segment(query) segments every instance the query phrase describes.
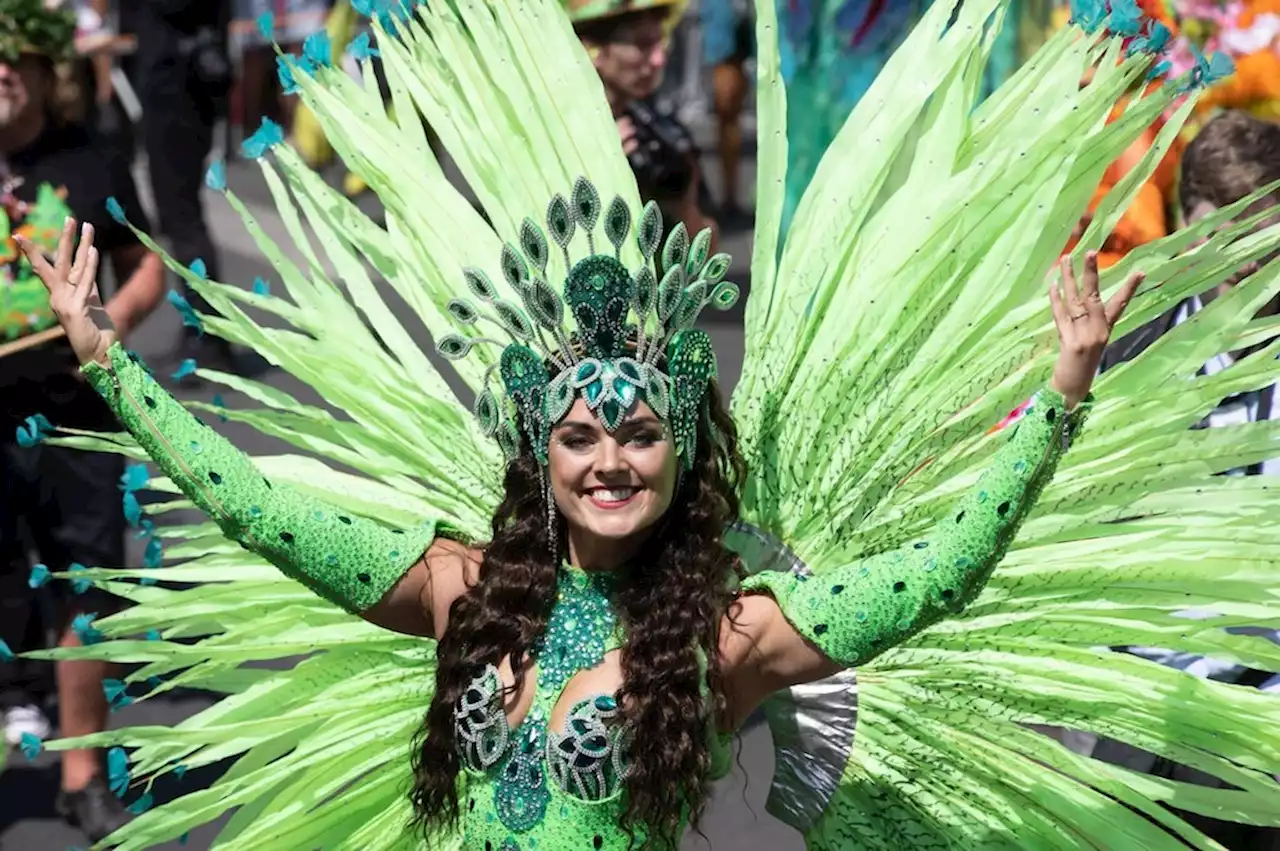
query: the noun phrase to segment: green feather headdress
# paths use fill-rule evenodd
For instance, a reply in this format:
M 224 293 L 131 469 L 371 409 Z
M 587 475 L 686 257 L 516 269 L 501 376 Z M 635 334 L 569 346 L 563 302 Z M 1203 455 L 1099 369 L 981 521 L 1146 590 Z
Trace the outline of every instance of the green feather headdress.
M 0 0 L 0 59 L 11 61 L 23 53 L 33 53 L 45 56 L 55 61 L 69 60 L 74 54 L 75 17 L 71 11 L 61 8 L 51 8 L 42 0 Z
M 671 426 L 678 454 L 691 466 L 696 446 L 697 423 L 717 367 L 709 335 L 692 326 L 708 304 L 724 311 L 736 304 L 740 289 L 723 278 L 730 264 L 729 254 L 711 254 L 711 230 L 702 230 L 691 242 L 684 224 L 678 222 L 662 245 L 662 216 L 655 202 L 647 203 L 633 234 L 644 262 L 632 273 L 620 260 L 625 242 L 632 237 L 632 214 L 624 201 L 616 196 L 603 213 L 603 231 L 614 253 L 596 253 L 595 230 L 603 212 L 599 195 L 592 182 L 579 177 L 569 199 L 558 193 L 547 206 L 546 229 L 563 254 L 568 274 L 559 293 L 546 281 L 550 249 L 546 234 L 533 220 L 523 220 L 518 246 L 504 245 L 500 264 L 507 283 L 521 296 L 522 307 L 502 298 L 485 273 L 472 267 L 463 271 L 469 293 L 490 310 L 483 314 L 470 299 L 453 299 L 448 312 L 460 325 L 471 326 L 483 320 L 497 325 L 512 341 L 450 334 L 440 340 L 436 349 L 448 360 L 465 358 L 477 344 L 504 345 L 499 361 L 488 370 L 474 410 L 486 434 L 496 437 L 509 458 L 518 454 L 521 429 L 545 466 L 551 430 L 580 396 L 609 432 L 615 430 L 641 399 Z M 579 230 L 586 236 L 588 255 L 573 263 L 569 248 Z M 503 386 L 496 394 L 490 383 L 496 370 Z M 577 330 L 571 332 L 565 321 L 566 306 Z M 661 243 L 661 279 L 656 267 Z

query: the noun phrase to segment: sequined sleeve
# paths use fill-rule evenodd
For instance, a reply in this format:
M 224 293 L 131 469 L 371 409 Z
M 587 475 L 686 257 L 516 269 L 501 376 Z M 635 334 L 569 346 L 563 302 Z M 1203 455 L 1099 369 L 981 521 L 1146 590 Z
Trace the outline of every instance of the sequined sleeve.
M 82 369 L 88 381 L 108 402 L 118 419 L 172 481 L 233 540 L 262 557 L 321 596 L 354 613 L 361 613 L 380 601 L 421 556 L 434 537 L 435 527 L 430 521 L 413 530 L 399 530 L 347 514 L 329 504 L 268 480 L 243 453 L 188 411 L 157 383 L 140 360 L 117 344 L 109 350 L 110 368 L 91 362 Z
M 904 547 L 841 566 L 761 572 L 744 581 L 744 591 L 772 593 L 789 622 L 833 660 L 847 666 L 856 666 L 951 613 L 957 613 L 978 595 L 1044 486 L 1051 480 L 1059 458 L 1081 426 L 1088 407 L 1088 400 L 1067 415 L 1063 396 L 1044 388 L 1016 412 L 1020 417 L 1003 431 L 1005 442 L 973 489 L 925 537 Z

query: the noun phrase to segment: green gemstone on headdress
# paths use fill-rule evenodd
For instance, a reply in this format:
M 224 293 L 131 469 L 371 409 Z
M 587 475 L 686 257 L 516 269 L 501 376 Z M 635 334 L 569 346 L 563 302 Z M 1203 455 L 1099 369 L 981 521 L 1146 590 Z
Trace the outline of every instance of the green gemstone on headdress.
M 627 237 L 631 224 L 631 215 L 628 207 L 621 197 L 615 196 L 609 206 L 605 219 L 605 232 L 608 239 L 619 254 Z
M 470 351 L 472 347 L 472 341 L 457 334 L 449 334 L 439 340 L 437 344 L 437 351 L 448 360 L 459 360 L 465 357 Z
M 653 270 L 646 265 L 637 270 L 633 277 L 635 285 L 633 304 L 633 309 L 639 318 L 647 316 L 654 306 L 657 293 L 657 282 Z
M 502 300 L 498 300 L 493 304 L 498 320 L 507 331 L 519 341 L 530 341 L 534 335 L 534 330 L 529 320 L 519 308 L 509 302 Z
M 599 218 L 601 210 L 601 204 L 598 192 L 592 183 L 585 178 L 579 177 L 575 182 L 572 193 L 573 216 L 576 223 L 586 231 L 593 230 Z
M 618 359 L 614 365 L 621 377 L 636 385 L 643 385 L 645 377 L 641 371 L 639 365 L 634 360 L 628 359 Z
M 462 325 L 467 326 L 475 324 L 479 315 L 475 308 L 468 302 L 462 299 L 453 299 L 448 303 L 447 310 L 453 320 Z
M 661 212 L 656 202 L 650 200 L 644 208 L 636 235 L 638 246 L 642 254 L 646 260 L 651 260 L 656 253 L 661 242 L 662 232 L 662 217 Z
M 572 378 L 574 373 L 570 371 L 563 371 L 551 381 L 547 391 L 545 405 L 545 420 L 550 423 L 557 423 L 566 415 L 573 404 L 576 394 Z
M 663 250 L 663 268 L 667 270 L 683 265 L 687 256 L 689 247 L 689 239 L 687 230 L 683 222 L 678 222 L 668 235 Z
M 497 432 L 500 418 L 500 409 L 496 398 L 489 388 L 485 388 L 477 397 L 473 410 L 484 434 L 491 437 Z
M 672 319 L 672 326 L 678 328 L 689 327 L 693 325 L 703 306 L 703 302 L 706 297 L 706 281 L 698 280 L 684 289 Z
M 549 203 L 546 218 L 548 230 L 553 240 L 563 248 L 567 247 L 573 236 L 576 226 L 568 202 L 563 195 L 557 193 Z
M 625 410 L 619 400 L 611 399 L 601 405 L 598 413 L 601 423 L 605 426 L 606 430 L 611 432 L 617 429 L 625 415 Z
M 650 368 L 648 372 L 648 379 L 646 385 L 646 400 L 657 416 L 664 420 L 668 418 L 670 402 L 667 380 L 658 370 Z
M 519 456 L 520 446 L 520 439 L 519 432 L 515 423 L 509 420 L 499 429 L 496 436 L 500 447 L 508 460 L 512 460 Z
M 482 270 L 475 268 L 465 268 L 462 273 L 469 289 L 476 297 L 485 302 L 490 302 L 496 299 L 499 295 L 488 277 Z
M 729 310 L 737 303 L 740 293 L 739 287 L 734 283 L 726 281 L 720 281 L 715 287 L 711 295 L 711 303 L 717 310 Z
M 689 250 L 685 266 L 686 272 L 691 278 L 697 276 L 705 264 L 710 251 L 712 235 L 710 228 L 703 228 L 695 237 Z
M 728 271 L 732 262 L 730 255 L 723 253 L 719 253 L 712 256 L 705 266 L 702 271 L 702 277 L 710 283 L 714 283 L 720 281 Z
M 680 305 L 686 280 L 682 266 L 677 265 L 668 269 L 658 289 L 658 302 L 657 307 L 659 317 L 663 323 L 667 323 Z
M 503 274 L 509 285 L 516 289 L 520 289 L 529 276 L 527 264 L 517 251 L 511 245 L 503 245 L 501 257 L 501 265 Z
M 525 295 L 525 303 L 536 322 L 542 327 L 553 332 L 559 328 L 563 320 L 564 305 L 560 297 L 550 285 L 540 278 L 535 278 Z
M 548 246 L 545 235 L 531 219 L 526 218 L 522 223 L 520 231 L 520 246 L 525 256 L 536 269 L 545 274 L 548 261 Z
M 615 258 L 603 255 L 594 255 L 577 262 L 571 270 L 565 285 L 565 297 L 576 321 L 587 356 L 601 359 L 622 356 L 626 349 L 626 334 L 625 319 L 631 307 L 635 284 L 626 268 Z
M 588 360 L 579 364 L 574 372 L 574 384 L 578 387 L 583 387 L 595 381 L 599 378 L 602 367 L 601 362 L 594 360 Z

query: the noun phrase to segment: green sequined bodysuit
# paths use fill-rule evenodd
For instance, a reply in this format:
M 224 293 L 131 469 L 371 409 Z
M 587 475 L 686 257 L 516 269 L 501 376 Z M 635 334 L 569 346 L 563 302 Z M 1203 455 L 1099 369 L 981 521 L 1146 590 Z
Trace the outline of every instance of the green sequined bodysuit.
M 569 707 L 560 729 L 551 729 L 550 721 L 563 690 L 575 674 L 601 664 L 606 653 L 621 648 L 625 638 L 609 600 L 615 579 L 610 575 L 588 575 L 568 565 L 559 571 L 558 599 L 537 652 L 535 697 L 524 719 L 512 729 L 504 712 L 502 686 L 497 667 L 489 665 L 473 679 L 456 711 L 457 741 L 467 776 L 462 802 L 467 847 L 492 851 L 527 851 L 531 849 L 626 849 L 632 838 L 618 827 L 626 768 L 626 733 L 619 723 L 619 707 L 613 695 L 599 695 L 579 700 Z M 713 777 L 723 776 L 728 766 L 728 749 L 720 736 L 711 735 Z

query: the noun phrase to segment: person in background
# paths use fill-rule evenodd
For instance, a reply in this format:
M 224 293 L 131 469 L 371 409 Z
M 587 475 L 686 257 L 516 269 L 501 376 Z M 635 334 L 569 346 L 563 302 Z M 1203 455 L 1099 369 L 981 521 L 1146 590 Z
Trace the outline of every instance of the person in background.
M 137 3 L 132 16 L 137 36 L 137 59 L 144 142 L 160 231 L 169 239 L 174 257 L 186 265 L 202 260 L 211 279 L 219 279 L 219 262 L 201 200 L 206 163 L 213 147 L 215 125 L 225 115 L 232 74 L 227 51 L 229 4 L 220 0 L 147 0 Z M 231 369 L 234 365 L 229 345 L 219 338 L 202 337 L 186 326 L 185 354 Z M 183 283 L 185 297 L 198 311 L 209 312 L 207 303 Z
M 642 199 L 657 201 L 668 224 L 683 221 L 691 235 L 716 223 L 704 212 L 712 207 L 700 173 L 699 152 L 686 127 L 674 115 L 658 109 L 652 99 L 661 84 L 667 57 L 667 41 L 676 3 L 672 0 L 567 0 L 569 14 L 579 37 L 595 64 L 617 123 L 624 150 L 635 173 Z
M 1179 190 L 1179 207 L 1184 223 L 1190 225 L 1217 209 L 1240 200 L 1269 183 L 1280 179 L 1280 125 L 1255 118 L 1242 111 L 1227 111 L 1212 119 L 1187 147 L 1182 157 Z M 1176 308 L 1111 344 L 1101 361 L 1104 370 L 1133 359 L 1176 324 L 1184 320 L 1216 295 L 1257 268 L 1257 262 L 1239 270 L 1215 291 L 1201 294 L 1185 301 Z M 1280 219 L 1280 193 L 1273 193 L 1254 204 L 1246 215 L 1274 207 Z M 1276 312 L 1277 304 L 1274 299 L 1261 313 L 1269 316 Z M 1218 369 L 1230 364 L 1225 361 Z
M 60 604 L 59 646 L 77 646 L 91 625 L 90 612 L 102 617 L 117 606 L 116 598 L 86 583 L 48 582 L 48 574 L 80 566 L 123 566 L 125 525 L 118 483 L 124 469 L 120 457 L 39 445 L 52 423 L 73 428 L 114 431 L 111 413 L 78 372 L 76 359 L 57 325 L 46 291 L 18 250 L 17 236 L 50 250 L 56 245 L 68 215 L 83 217 L 97 226 L 96 244 L 117 285 L 100 310 L 127 335 L 164 296 L 163 265 L 107 210 L 120 203 L 138 223 L 145 219 L 125 157 L 110 150 L 80 125 L 65 121 L 54 107 L 55 64 L 72 57 L 73 14 L 45 7 L 44 0 L 0 0 L 0 642 L 0 699 L 8 740 L 26 742 L 48 735 L 50 725 L 33 703 L 43 681 L 56 679 L 60 733 L 73 737 L 105 730 L 108 708 L 103 689 L 106 662 L 62 661 L 53 664 L 14 659 L 13 654 L 43 648 L 43 636 L 34 621 L 36 588 L 47 583 Z M 107 785 L 97 751 L 79 750 L 63 754 L 57 811 L 96 842 L 125 822 L 126 813 Z M 34 551 L 42 564 L 33 567 L 30 555 Z
M 1243 111 L 1228 111 L 1212 119 L 1189 144 L 1182 159 L 1179 206 L 1183 222 L 1189 226 L 1222 207 L 1227 206 L 1280 179 L 1280 125 L 1257 119 Z M 1188 299 L 1172 310 L 1115 342 L 1103 355 L 1103 370 L 1133 359 L 1171 329 L 1275 257 L 1267 257 L 1243 266 L 1215 289 Z M 1280 675 L 1270 676 L 1249 668 L 1191 654 L 1141 646 L 1128 651 L 1198 676 L 1280 693 Z M 1191 769 L 1105 739 L 1082 750 L 1094 757 L 1173 780 L 1204 784 L 1208 779 Z M 1214 427 L 1269 420 L 1275 416 L 1275 385 L 1225 398 L 1200 426 Z M 1228 848 L 1280 849 L 1280 830 L 1221 822 L 1184 813 L 1195 825 Z M 1280 192 L 1273 192 L 1251 205 L 1240 218 L 1275 210 L 1275 214 L 1259 223 L 1258 229 L 1280 222 Z M 1203 366 L 1205 375 L 1221 371 L 1265 345 L 1265 341 L 1239 351 L 1217 355 Z M 1235 475 L 1280 474 L 1280 460 L 1273 460 L 1230 471 Z M 1280 643 L 1280 632 L 1246 626 L 1228 630 L 1244 634 L 1265 634 Z M 1280 299 L 1274 299 L 1260 311 L 1259 316 L 1275 315 Z M 1181 612 L 1193 624 L 1198 612 Z
M 242 120 L 246 135 L 253 132 L 264 118 L 271 118 L 286 128 L 292 128 L 297 99 L 286 95 L 279 86 L 274 48 L 262 32 L 258 23 L 266 15 L 272 16 L 275 41 L 285 53 L 299 54 L 307 37 L 324 29 L 331 4 L 330 0 L 234 0 L 233 4 L 242 58 L 240 85 Z M 209 0 L 192 0 L 196 5 L 212 5 Z
M 739 187 L 741 157 L 743 145 L 742 115 L 748 89 L 748 82 L 745 65 L 754 52 L 754 36 L 752 14 L 737 0 L 701 0 L 699 8 L 704 64 L 712 69 L 713 106 L 717 119 L 718 147 L 723 175 L 723 191 L 717 220 L 726 228 L 743 229 L 750 227 L 752 216 L 743 205 Z

